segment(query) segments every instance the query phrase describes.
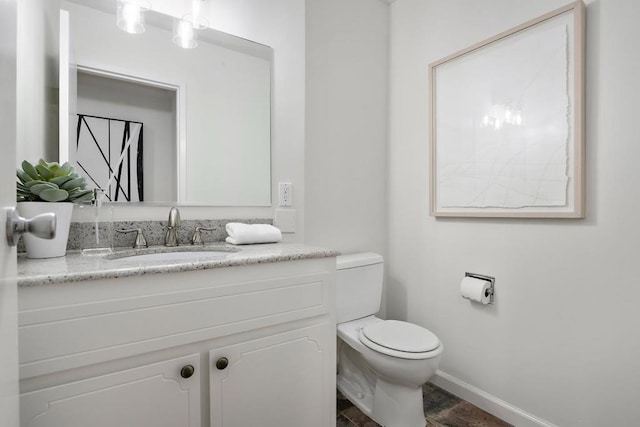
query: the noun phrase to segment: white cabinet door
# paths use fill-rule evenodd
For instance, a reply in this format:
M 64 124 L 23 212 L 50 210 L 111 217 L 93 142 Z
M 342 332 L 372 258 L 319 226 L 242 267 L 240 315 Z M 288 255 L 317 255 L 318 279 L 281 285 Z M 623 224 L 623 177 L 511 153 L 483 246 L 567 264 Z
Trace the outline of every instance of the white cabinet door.
M 18 362 L 17 339 L 17 309 L 16 262 L 15 249 L 10 249 L 4 234 L 7 208 L 14 207 L 16 199 L 15 180 L 17 120 L 16 105 L 17 0 L 0 1 L 0 128 L 2 132 L 0 136 L 0 148 L 2 152 L 0 159 L 0 235 L 0 306 L 0 424 L 7 427 L 18 427 Z
M 20 398 L 21 408 L 21 426 L 28 427 L 201 427 L 200 404 L 200 370 L 198 353 L 184 357 L 161 362 L 58 386 L 22 394 Z M 188 377 L 188 364 L 194 368 L 194 373 Z M 180 372 L 186 367 L 184 374 Z
M 290 426 L 323 427 L 335 425 L 335 338 L 334 329 L 324 325 L 293 331 L 210 351 L 210 371 L 211 427 L 246 427 L 250 426 L 273 427 Z

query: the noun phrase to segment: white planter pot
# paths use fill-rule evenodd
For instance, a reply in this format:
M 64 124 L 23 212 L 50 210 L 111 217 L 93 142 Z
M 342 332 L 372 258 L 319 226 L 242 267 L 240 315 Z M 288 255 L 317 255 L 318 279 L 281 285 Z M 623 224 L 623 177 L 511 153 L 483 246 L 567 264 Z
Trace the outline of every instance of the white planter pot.
M 28 258 L 52 258 L 65 256 L 72 213 L 74 204 L 69 202 L 51 203 L 53 202 L 21 202 L 17 204 L 19 214 L 28 219 L 43 213 L 52 212 L 56 214 L 56 233 L 55 238 L 50 240 L 40 238 L 28 233 L 24 233 L 23 237 Z

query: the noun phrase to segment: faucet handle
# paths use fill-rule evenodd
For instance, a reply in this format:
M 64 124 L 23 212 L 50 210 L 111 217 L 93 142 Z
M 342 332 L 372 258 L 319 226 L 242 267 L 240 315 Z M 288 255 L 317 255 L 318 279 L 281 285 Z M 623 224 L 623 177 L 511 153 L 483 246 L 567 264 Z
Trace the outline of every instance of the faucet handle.
M 201 231 L 215 231 L 215 228 L 197 227 L 196 227 L 193 235 L 191 239 L 191 244 L 194 245 L 204 245 L 204 241 L 202 237 Z
M 135 228 L 131 229 L 128 229 L 116 230 L 117 232 L 124 233 L 137 232 L 135 240 L 133 247 L 135 249 L 143 248 L 147 248 L 149 246 L 148 245 L 141 228 Z

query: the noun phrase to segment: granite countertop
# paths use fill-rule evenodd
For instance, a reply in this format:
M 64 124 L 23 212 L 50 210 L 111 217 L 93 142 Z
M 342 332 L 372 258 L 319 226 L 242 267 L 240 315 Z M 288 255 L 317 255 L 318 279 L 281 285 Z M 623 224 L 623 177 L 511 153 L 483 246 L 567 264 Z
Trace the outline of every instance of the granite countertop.
M 65 257 L 45 259 L 29 259 L 23 254 L 18 256 L 18 286 L 22 287 L 100 279 L 127 277 L 148 274 L 166 273 L 285 261 L 338 256 L 337 251 L 300 244 L 291 244 L 283 243 L 236 246 L 224 243 L 201 246 L 181 246 L 177 248 L 167 248 L 163 246 L 137 250 L 131 249 L 116 250 L 111 255 L 101 256 L 86 256 L 77 251 L 68 251 Z M 117 257 L 151 253 L 159 253 L 169 251 L 216 251 L 229 252 L 226 256 L 215 258 L 206 258 L 186 260 L 158 261 L 147 261 L 117 259 Z

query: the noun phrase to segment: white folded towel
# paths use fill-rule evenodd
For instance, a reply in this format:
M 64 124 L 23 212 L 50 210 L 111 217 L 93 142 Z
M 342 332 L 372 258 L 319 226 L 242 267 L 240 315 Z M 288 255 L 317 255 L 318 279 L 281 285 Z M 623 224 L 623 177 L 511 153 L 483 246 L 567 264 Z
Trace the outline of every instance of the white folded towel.
M 274 243 L 282 240 L 282 235 L 280 229 L 268 224 L 255 224 L 233 223 L 226 223 L 226 231 L 228 235 L 225 242 L 236 245 L 260 243 Z

